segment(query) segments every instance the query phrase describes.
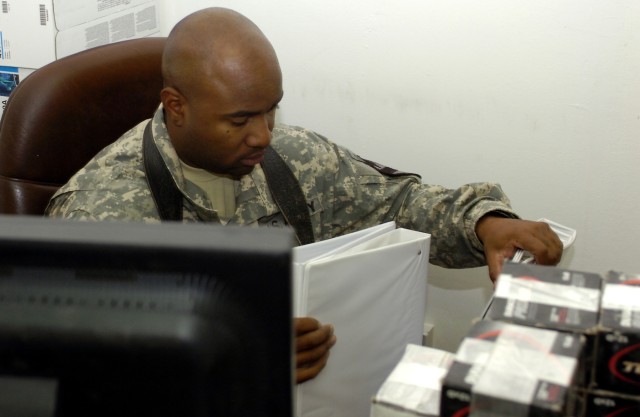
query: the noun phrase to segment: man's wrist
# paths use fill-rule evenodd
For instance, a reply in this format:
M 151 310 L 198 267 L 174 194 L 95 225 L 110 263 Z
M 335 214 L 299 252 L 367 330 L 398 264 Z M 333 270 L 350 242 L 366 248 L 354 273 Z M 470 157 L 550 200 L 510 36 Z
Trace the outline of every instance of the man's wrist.
M 515 218 L 511 214 L 500 211 L 490 211 L 479 218 L 476 223 L 475 230 L 476 235 L 481 243 L 484 245 L 484 241 L 487 234 L 496 222 L 499 222 L 503 219 Z

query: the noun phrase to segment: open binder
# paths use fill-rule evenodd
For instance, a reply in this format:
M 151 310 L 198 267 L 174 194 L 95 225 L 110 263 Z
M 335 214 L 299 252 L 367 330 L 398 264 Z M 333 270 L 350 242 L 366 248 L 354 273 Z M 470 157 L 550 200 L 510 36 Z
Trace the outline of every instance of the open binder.
M 296 386 L 296 417 L 368 417 L 372 398 L 401 358 L 408 343 L 421 344 L 424 321 L 430 234 L 400 228 L 396 229 L 394 221 L 344 236 L 295 248 L 293 252 L 294 312 L 297 317 L 311 316 L 323 323 L 334 324 L 337 343 L 332 349 L 327 365 L 317 378 Z

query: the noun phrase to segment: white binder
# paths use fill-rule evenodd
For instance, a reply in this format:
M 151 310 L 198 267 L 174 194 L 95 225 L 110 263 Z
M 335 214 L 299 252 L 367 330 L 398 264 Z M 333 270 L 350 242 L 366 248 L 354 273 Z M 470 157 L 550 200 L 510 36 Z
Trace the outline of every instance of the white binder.
M 337 342 L 331 351 L 327 365 L 317 378 L 296 386 L 296 417 L 368 417 L 372 398 L 403 355 L 407 343 L 421 344 L 425 309 L 427 274 L 430 235 L 423 233 L 395 227 L 395 223 L 391 222 L 348 235 L 295 248 L 293 252 L 294 310 L 297 317 L 311 316 L 323 323 L 330 323 L 334 325 Z

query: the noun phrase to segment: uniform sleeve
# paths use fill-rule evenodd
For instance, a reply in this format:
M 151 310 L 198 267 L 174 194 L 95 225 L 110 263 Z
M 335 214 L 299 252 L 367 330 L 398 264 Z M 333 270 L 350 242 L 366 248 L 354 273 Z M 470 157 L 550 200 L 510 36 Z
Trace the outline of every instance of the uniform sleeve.
M 456 189 L 447 189 L 443 187 L 423 184 L 410 187 L 407 198 L 396 215 L 396 220 L 399 226 L 431 233 L 431 244 L 430 261 L 437 265 L 450 268 L 462 268 L 486 265 L 482 244 L 474 231 L 479 219 L 489 213 L 516 218 L 518 217 L 511 209 L 507 198 L 498 184 L 492 183 L 473 183 L 464 185 Z
M 362 217 L 367 224 L 394 220 L 399 227 L 425 232 L 431 234 L 430 263 L 449 268 L 462 268 L 486 265 L 482 244 L 475 233 L 476 222 L 488 213 L 517 218 L 511 208 L 509 200 L 499 185 L 494 183 L 479 183 L 467 184 L 455 189 L 450 189 L 437 185 L 424 184 L 418 176 L 409 174 L 397 173 L 390 175 L 381 172 L 394 171 L 366 161 L 344 148 L 338 148 L 342 167 L 337 174 L 336 182 L 344 184 L 338 194 L 352 195 L 352 203 L 339 203 L 348 202 L 348 198 L 337 198 L 336 203 L 343 206 L 336 210 L 354 219 Z
M 124 191 L 117 188 L 104 190 L 98 189 L 66 191 L 57 193 L 50 201 L 45 211 L 45 216 L 74 220 L 99 221 L 141 221 L 149 223 L 156 223 L 160 221 L 156 207 L 147 190 L 142 188 L 130 190 L 127 187 Z
M 78 220 L 88 220 L 93 221 L 98 220 L 89 211 L 79 208 L 73 208 L 75 197 L 73 194 L 61 193 L 63 194 L 56 194 L 49 202 L 46 208 L 45 213 L 46 216 L 60 218 Z
M 278 140 L 271 143 L 282 155 L 298 179 L 309 204 L 316 240 L 323 240 L 394 220 L 399 227 L 425 232 L 431 234 L 430 263 L 449 268 L 464 268 L 486 265 L 482 245 L 475 232 L 476 222 L 487 213 L 517 218 L 500 186 L 493 183 L 477 183 L 464 185 L 456 189 L 450 189 L 437 185 L 424 184 L 419 176 L 395 172 L 361 158 L 349 150 L 330 141 L 314 132 L 302 128 L 288 127 L 278 131 Z

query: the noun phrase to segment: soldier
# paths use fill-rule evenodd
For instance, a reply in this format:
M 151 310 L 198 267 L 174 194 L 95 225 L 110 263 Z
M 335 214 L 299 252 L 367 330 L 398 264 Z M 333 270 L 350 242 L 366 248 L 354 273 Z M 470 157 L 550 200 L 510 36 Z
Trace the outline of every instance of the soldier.
M 186 222 L 207 222 L 253 226 L 279 226 L 287 223 L 267 183 L 262 162 L 271 148 L 293 174 L 306 201 L 305 216 L 310 218 L 309 242 L 327 239 L 393 220 L 401 227 L 431 233 L 430 262 L 441 266 L 460 268 L 488 264 L 490 277 L 494 281 L 499 274 L 503 260 L 512 257 L 516 249 L 523 248 L 532 253 L 539 264 L 556 264 L 561 259 L 562 243 L 546 224 L 518 219 L 498 184 L 486 183 L 469 184 L 456 189 L 424 184 L 418 176 L 399 172 L 363 159 L 344 148 L 307 129 L 275 124 L 275 113 L 283 95 L 281 70 L 274 49 L 258 27 L 245 17 L 229 9 L 209 8 L 191 14 L 177 24 L 167 39 L 162 62 L 164 87 L 160 93 L 161 105 L 150 121 L 143 121 L 97 155 L 54 195 L 47 209 L 47 215 L 74 219 L 160 221 L 163 197 L 175 191 L 178 197 L 176 218 Z M 315 377 L 325 365 L 331 348 L 336 342 L 332 326 L 308 317 L 295 319 L 297 379 L 299 383 Z M 160 190 L 155 201 L 149 184 L 162 175 L 166 175 L 171 185 Z M 145 166 L 143 155 L 146 151 L 158 154 L 161 172 Z M 149 145 L 142 145 L 146 126 Z

